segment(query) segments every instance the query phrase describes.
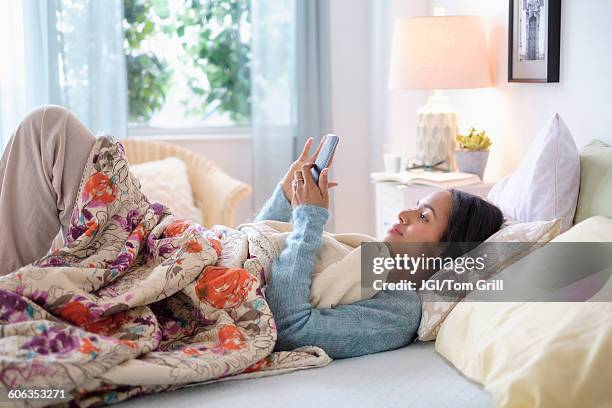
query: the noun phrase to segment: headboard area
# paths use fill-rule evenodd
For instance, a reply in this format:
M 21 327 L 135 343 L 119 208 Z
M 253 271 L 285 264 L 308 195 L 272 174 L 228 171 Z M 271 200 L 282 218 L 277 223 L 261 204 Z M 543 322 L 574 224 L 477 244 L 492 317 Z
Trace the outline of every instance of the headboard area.
M 593 140 L 580 151 L 581 174 L 580 179 L 580 188 L 577 207 L 574 219 L 574 224 L 596 215 L 601 215 L 612 218 L 612 146 L 600 140 Z

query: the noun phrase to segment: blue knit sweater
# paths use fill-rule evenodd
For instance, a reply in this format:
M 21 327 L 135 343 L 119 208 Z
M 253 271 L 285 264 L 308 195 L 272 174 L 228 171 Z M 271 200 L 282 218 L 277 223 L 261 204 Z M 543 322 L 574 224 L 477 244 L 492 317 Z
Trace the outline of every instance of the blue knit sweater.
M 275 319 L 278 329 L 277 351 L 293 349 L 300 346 L 311 345 L 321 347 L 334 359 L 353 357 L 394 349 L 407 345 L 415 339 L 421 316 L 420 300 L 414 291 L 382 291 L 370 299 L 326 309 L 314 309 L 309 302 L 311 277 L 324 226 L 329 217 L 329 210 L 313 205 L 301 205 L 293 210 L 279 184 L 254 221 L 273 220 L 288 222 L 293 218 L 293 232 L 288 236 L 285 247 L 278 258 L 273 262 L 271 277 L 266 290 L 266 297 Z

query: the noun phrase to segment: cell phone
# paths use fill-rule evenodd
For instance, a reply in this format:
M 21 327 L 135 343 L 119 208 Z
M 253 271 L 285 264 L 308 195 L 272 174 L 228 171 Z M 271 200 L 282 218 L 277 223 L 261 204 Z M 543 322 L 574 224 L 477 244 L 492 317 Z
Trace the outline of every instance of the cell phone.
M 320 174 L 323 169 L 328 166 L 334 153 L 338 143 L 339 139 L 338 135 L 332 134 L 328 134 L 324 136 L 324 142 L 315 160 L 314 166 L 311 169 L 311 173 L 314 180 L 317 185 L 318 183 Z

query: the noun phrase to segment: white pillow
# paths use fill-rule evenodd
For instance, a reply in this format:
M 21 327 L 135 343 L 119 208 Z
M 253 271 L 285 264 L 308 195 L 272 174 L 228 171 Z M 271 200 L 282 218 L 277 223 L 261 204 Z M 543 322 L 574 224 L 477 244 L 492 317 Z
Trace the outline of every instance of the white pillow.
M 505 216 L 515 219 L 520 222 L 545 221 L 562 218 L 561 232 L 565 231 L 571 227 L 577 203 L 580 179 L 580 161 L 578 151 L 571 133 L 559 115 L 555 114 L 542 129 L 531 145 L 525 157 L 519 167 L 511 174 L 494 185 L 488 195 L 488 199 L 499 207 Z
M 493 258 L 488 259 L 484 272 L 488 276 L 494 276 L 508 266 L 540 247 L 539 243 L 546 243 L 560 234 L 561 219 L 550 221 L 540 221 L 525 223 L 518 223 L 513 220 L 506 219 L 500 230 L 487 239 L 485 243 L 497 243 L 520 242 L 527 244 L 514 247 L 508 246 L 506 251 Z M 435 293 L 425 296 L 420 292 L 422 303 L 422 312 L 420 324 L 418 331 L 418 340 L 423 341 L 435 340 L 441 326 L 449 314 L 463 299 L 458 296 L 454 299 L 450 299 L 439 296 Z M 458 272 L 452 269 L 442 269 L 431 276 L 430 280 L 443 281 L 447 279 L 454 280 Z M 473 251 L 471 256 L 477 256 L 480 246 Z
M 201 211 L 194 204 L 193 196 L 191 186 L 189 180 L 186 166 L 183 161 L 175 157 L 169 157 L 163 160 L 147 162 L 140 164 L 130 166 L 130 172 L 141 182 L 141 191 L 146 195 L 150 202 L 157 201 L 169 207 L 177 218 L 192 220 L 202 225 L 202 218 Z

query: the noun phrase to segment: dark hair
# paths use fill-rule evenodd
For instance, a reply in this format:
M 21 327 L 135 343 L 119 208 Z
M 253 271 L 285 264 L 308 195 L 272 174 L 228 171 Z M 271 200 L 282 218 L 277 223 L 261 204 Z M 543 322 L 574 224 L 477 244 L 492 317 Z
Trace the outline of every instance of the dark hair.
M 461 248 L 447 249 L 447 256 L 458 256 L 470 250 L 499 230 L 503 222 L 503 215 L 501 211 L 498 207 L 475 195 L 454 189 L 450 189 L 451 197 L 451 208 L 447 228 L 440 241 L 452 243 L 467 243 L 461 245 Z

